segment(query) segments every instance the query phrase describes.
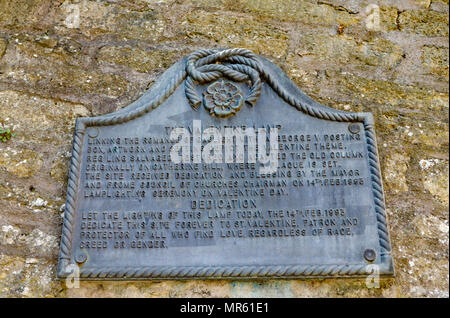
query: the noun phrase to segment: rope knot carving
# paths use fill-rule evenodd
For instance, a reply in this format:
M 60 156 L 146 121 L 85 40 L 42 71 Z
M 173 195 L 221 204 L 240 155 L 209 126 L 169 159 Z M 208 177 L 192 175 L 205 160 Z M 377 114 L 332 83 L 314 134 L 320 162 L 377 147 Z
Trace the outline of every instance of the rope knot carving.
M 346 122 L 361 121 L 361 117 L 358 114 L 335 111 L 330 111 L 317 107 L 298 98 L 287 91 L 278 80 L 271 75 L 261 64 L 256 54 L 247 49 L 239 48 L 234 49 L 218 50 L 212 49 L 196 51 L 188 57 L 185 70 L 185 91 L 187 99 L 192 108 L 197 110 L 202 103 L 202 99 L 198 94 L 195 88 L 195 84 L 206 84 L 224 77 L 236 82 L 241 82 L 248 81 L 250 84 L 250 92 L 244 99 L 245 105 L 254 106 L 261 94 L 262 80 L 266 82 L 285 102 L 293 106 L 304 113 L 317 118 L 335 121 L 342 121 Z M 204 103 L 212 116 L 227 117 L 236 113 L 240 106 L 231 102 L 225 110 L 223 106 L 214 109 L 211 105 L 211 100 Z M 224 96 L 215 96 L 223 100 Z M 213 103 L 217 106 L 216 99 Z
M 206 84 L 224 77 L 236 82 L 249 82 L 250 89 L 249 93 L 244 99 L 244 103 L 251 107 L 255 105 L 261 92 L 262 84 L 260 77 L 261 67 L 256 55 L 247 49 L 238 48 L 220 51 L 216 50 L 199 50 L 189 56 L 187 60 L 186 69 L 187 77 L 185 83 L 185 93 L 190 105 L 197 110 L 202 102 L 202 98 L 198 94 L 195 88 L 195 84 Z M 229 82 L 222 82 L 218 84 L 215 83 L 208 88 L 208 92 L 205 92 L 205 98 L 204 103 L 206 108 L 210 110 L 211 115 L 222 117 L 227 117 L 234 114 L 240 107 L 240 92 L 236 86 Z

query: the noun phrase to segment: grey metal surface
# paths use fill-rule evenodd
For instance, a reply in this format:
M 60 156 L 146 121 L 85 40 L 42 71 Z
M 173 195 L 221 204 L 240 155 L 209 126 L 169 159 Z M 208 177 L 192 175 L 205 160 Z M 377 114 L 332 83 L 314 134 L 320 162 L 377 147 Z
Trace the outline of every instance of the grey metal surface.
M 75 263 L 82 279 L 143 279 L 337 277 L 365 276 L 375 271 L 382 275 L 394 275 L 384 204 L 384 199 L 371 114 L 340 112 L 314 102 L 300 91 L 279 68 L 267 60 L 246 50 L 227 50 L 220 52 L 206 50 L 190 56 L 197 71 L 187 68 L 189 58 L 181 60 L 164 73 L 156 84 L 138 100 L 118 112 L 95 118 L 81 118 L 77 120 L 62 237 L 58 274 L 60 278 L 70 275 Z M 280 158 L 276 176 L 260 176 L 256 167 L 230 167 L 224 163 L 177 166 L 170 161 L 169 131 L 174 127 L 192 127 L 193 120 L 201 120 L 202 129 L 209 127 L 256 127 L 279 126 L 280 146 L 286 158 Z M 201 99 L 208 85 L 224 78 L 234 84 L 250 102 L 243 105 L 228 118 L 213 116 L 213 107 L 208 108 Z M 238 81 L 224 69 L 209 70 L 196 61 L 210 58 L 205 65 L 219 64 L 249 75 L 248 80 Z M 294 142 L 288 138 L 308 138 L 312 141 Z M 207 78 L 208 72 L 218 72 L 213 80 Z M 247 68 L 229 66 L 246 64 Z

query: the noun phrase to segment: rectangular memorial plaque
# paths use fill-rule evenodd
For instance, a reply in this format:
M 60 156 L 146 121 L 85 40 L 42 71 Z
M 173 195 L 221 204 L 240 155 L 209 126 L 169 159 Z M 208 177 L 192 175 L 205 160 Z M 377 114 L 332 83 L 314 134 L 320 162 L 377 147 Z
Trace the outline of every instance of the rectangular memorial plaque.
M 374 271 L 382 275 L 394 275 L 372 114 L 341 112 L 316 103 L 301 92 L 277 66 L 245 49 L 223 50 L 204 50 L 196 52 L 172 66 L 143 97 L 120 111 L 99 117 L 77 119 L 62 236 L 58 277 L 68 277 L 76 267 L 82 279 L 138 279 L 324 277 L 345 277 L 366 276 Z

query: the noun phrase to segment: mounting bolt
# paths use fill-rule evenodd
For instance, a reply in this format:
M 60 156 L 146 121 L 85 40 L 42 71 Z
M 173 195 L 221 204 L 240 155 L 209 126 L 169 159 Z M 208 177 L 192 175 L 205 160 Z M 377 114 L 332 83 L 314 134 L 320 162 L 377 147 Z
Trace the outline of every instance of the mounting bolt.
M 360 129 L 360 125 L 357 123 L 352 123 L 348 125 L 348 129 L 351 133 L 355 134 L 359 133 Z
M 364 252 L 364 256 L 365 260 L 369 262 L 373 262 L 376 258 L 376 252 L 372 249 L 366 249 Z
M 99 134 L 99 129 L 96 127 L 90 127 L 87 132 L 89 137 L 92 138 L 96 138 Z
M 75 260 L 76 262 L 80 264 L 85 262 L 87 259 L 87 255 L 84 253 L 80 253 L 76 255 Z

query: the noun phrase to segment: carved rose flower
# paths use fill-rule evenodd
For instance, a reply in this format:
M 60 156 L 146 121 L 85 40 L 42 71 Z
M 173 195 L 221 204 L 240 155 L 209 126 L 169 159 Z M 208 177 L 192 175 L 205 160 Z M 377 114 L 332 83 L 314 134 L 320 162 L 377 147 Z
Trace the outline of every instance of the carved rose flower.
M 243 98 L 242 93 L 237 86 L 230 82 L 221 80 L 222 81 L 217 81 L 210 85 L 204 93 L 204 104 L 205 108 L 209 110 L 211 115 L 214 115 L 220 117 L 225 117 L 233 115 L 241 108 L 243 102 Z

